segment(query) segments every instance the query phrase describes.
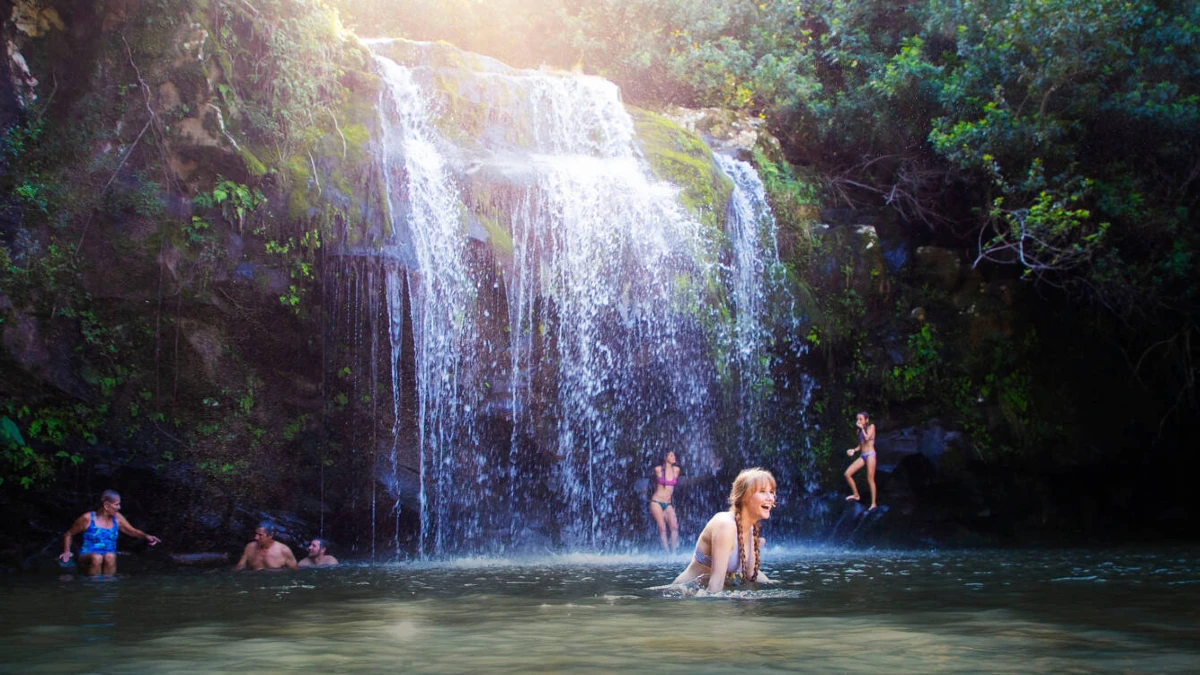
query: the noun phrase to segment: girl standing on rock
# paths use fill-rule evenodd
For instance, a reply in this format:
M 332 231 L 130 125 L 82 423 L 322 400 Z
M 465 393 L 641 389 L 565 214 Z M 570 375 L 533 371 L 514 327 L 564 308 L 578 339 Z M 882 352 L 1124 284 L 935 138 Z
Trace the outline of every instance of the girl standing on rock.
M 860 495 L 854 480 L 853 475 L 865 465 L 867 469 L 867 478 L 870 489 L 871 499 L 870 511 L 877 509 L 875 476 L 876 466 L 876 453 L 874 443 L 876 435 L 875 425 L 870 423 L 868 414 L 860 411 L 856 416 L 856 425 L 859 443 L 856 447 L 847 450 L 848 456 L 852 456 L 857 452 L 861 452 L 860 456 L 846 469 L 844 475 L 853 493 L 845 499 L 849 501 L 860 501 Z

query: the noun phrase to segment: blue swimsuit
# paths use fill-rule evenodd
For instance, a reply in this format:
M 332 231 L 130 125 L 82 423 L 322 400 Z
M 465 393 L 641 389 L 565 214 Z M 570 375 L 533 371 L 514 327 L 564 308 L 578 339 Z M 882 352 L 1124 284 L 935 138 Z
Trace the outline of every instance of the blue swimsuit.
M 89 526 L 83 533 L 83 540 L 80 551 L 80 555 L 89 554 L 101 554 L 116 553 L 116 546 L 118 534 L 118 526 L 114 517 L 110 528 L 101 528 L 96 525 L 94 512 L 91 512 Z

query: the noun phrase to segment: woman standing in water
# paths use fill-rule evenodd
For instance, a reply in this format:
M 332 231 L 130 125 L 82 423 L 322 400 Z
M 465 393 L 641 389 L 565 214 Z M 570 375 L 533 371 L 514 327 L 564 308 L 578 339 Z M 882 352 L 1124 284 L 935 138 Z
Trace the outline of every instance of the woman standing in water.
M 63 537 L 63 551 L 59 558 L 65 564 L 72 555 L 71 547 L 73 536 L 82 533 L 83 537 L 78 563 L 87 575 L 92 576 L 100 574 L 115 575 L 117 558 L 116 547 L 118 532 L 145 540 L 152 546 L 157 545 L 161 540 L 131 526 L 119 512 L 121 507 L 120 495 L 112 490 L 105 490 L 101 496 L 101 506 L 99 510 L 85 513 L 77 519 Z
M 875 425 L 870 423 L 868 414 L 860 411 L 856 416 L 856 425 L 859 443 L 856 447 L 847 450 L 848 456 L 853 456 L 855 452 L 861 452 L 860 457 L 853 462 L 846 470 L 844 475 L 852 490 L 852 494 L 845 499 L 849 501 L 860 501 L 860 496 L 853 475 L 865 465 L 867 469 L 867 478 L 871 496 L 870 511 L 876 510 L 877 505 L 875 475 L 876 465 L 876 454 L 874 444 L 876 434 Z
M 682 469 L 676 465 L 676 456 L 674 451 L 667 451 L 662 465 L 654 467 L 655 484 L 650 503 L 650 512 L 656 522 L 662 547 L 669 553 L 674 553 L 678 548 L 678 529 L 677 514 L 672 502 L 673 492 Z
M 744 469 L 734 481 L 728 500 L 729 510 L 714 515 L 706 525 L 698 538 L 692 560 L 688 566 L 675 580 L 676 585 L 698 580 L 711 592 L 722 591 L 727 581 L 771 582 L 760 570 L 760 521 L 768 519 L 775 504 L 776 483 L 771 473 L 761 468 Z

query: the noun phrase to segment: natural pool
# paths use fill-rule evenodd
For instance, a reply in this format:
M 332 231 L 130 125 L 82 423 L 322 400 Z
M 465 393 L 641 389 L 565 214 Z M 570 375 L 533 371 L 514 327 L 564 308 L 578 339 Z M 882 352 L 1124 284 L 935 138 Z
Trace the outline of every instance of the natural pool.
M 1200 552 L 1193 549 L 909 552 L 769 547 L 765 568 L 780 585 L 700 599 L 663 588 L 683 566 L 684 557 L 571 555 L 509 560 L 474 559 L 429 563 L 357 566 L 279 573 L 233 573 L 223 570 L 105 579 L 0 577 L 0 673 L 167 673 L 257 671 L 482 673 L 487 672 L 922 672 L 1195 672 L 1200 662 Z

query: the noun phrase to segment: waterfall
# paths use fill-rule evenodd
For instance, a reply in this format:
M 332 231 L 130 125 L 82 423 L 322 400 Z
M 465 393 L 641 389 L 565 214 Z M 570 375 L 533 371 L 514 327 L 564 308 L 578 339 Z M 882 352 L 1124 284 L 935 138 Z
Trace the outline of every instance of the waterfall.
M 739 366 L 739 408 L 743 413 L 739 420 L 739 446 L 744 456 L 750 456 L 760 424 L 749 416 L 760 409 L 766 390 L 774 385 L 770 370 L 774 327 L 783 324 L 793 329 L 797 324 L 795 301 L 787 289 L 777 246 L 777 226 L 766 197 L 764 184 L 749 163 L 718 154 L 715 158 L 719 167 L 734 183 L 728 211 L 728 229 L 732 251 L 731 261 L 725 271 L 733 300 L 735 315 L 731 338 Z
M 410 56 L 402 66 L 376 46 L 375 59 L 385 86 L 380 101 L 379 161 L 391 227 L 376 250 L 355 253 L 377 258 L 384 269 L 393 443 L 383 466 L 394 473 L 405 464 L 403 438 L 412 437 L 418 470 L 419 554 L 427 555 L 540 546 L 613 550 L 636 544 L 646 531 L 646 494 L 637 489 L 668 449 L 677 452 L 698 507 L 680 514 L 685 532 L 694 533 L 727 488 L 716 480 L 758 459 L 757 408 L 773 385 L 770 356 L 782 282 L 773 221 L 754 169 L 743 162 L 717 156 L 717 167 L 734 183 L 724 232 L 715 231 L 681 203 L 679 186 L 657 179 L 639 147 L 634 124 L 614 85 L 599 78 L 514 69 L 473 54 L 470 68 L 438 65 L 434 46 L 403 43 Z M 414 386 L 408 387 L 401 367 L 406 325 L 411 332 Z

